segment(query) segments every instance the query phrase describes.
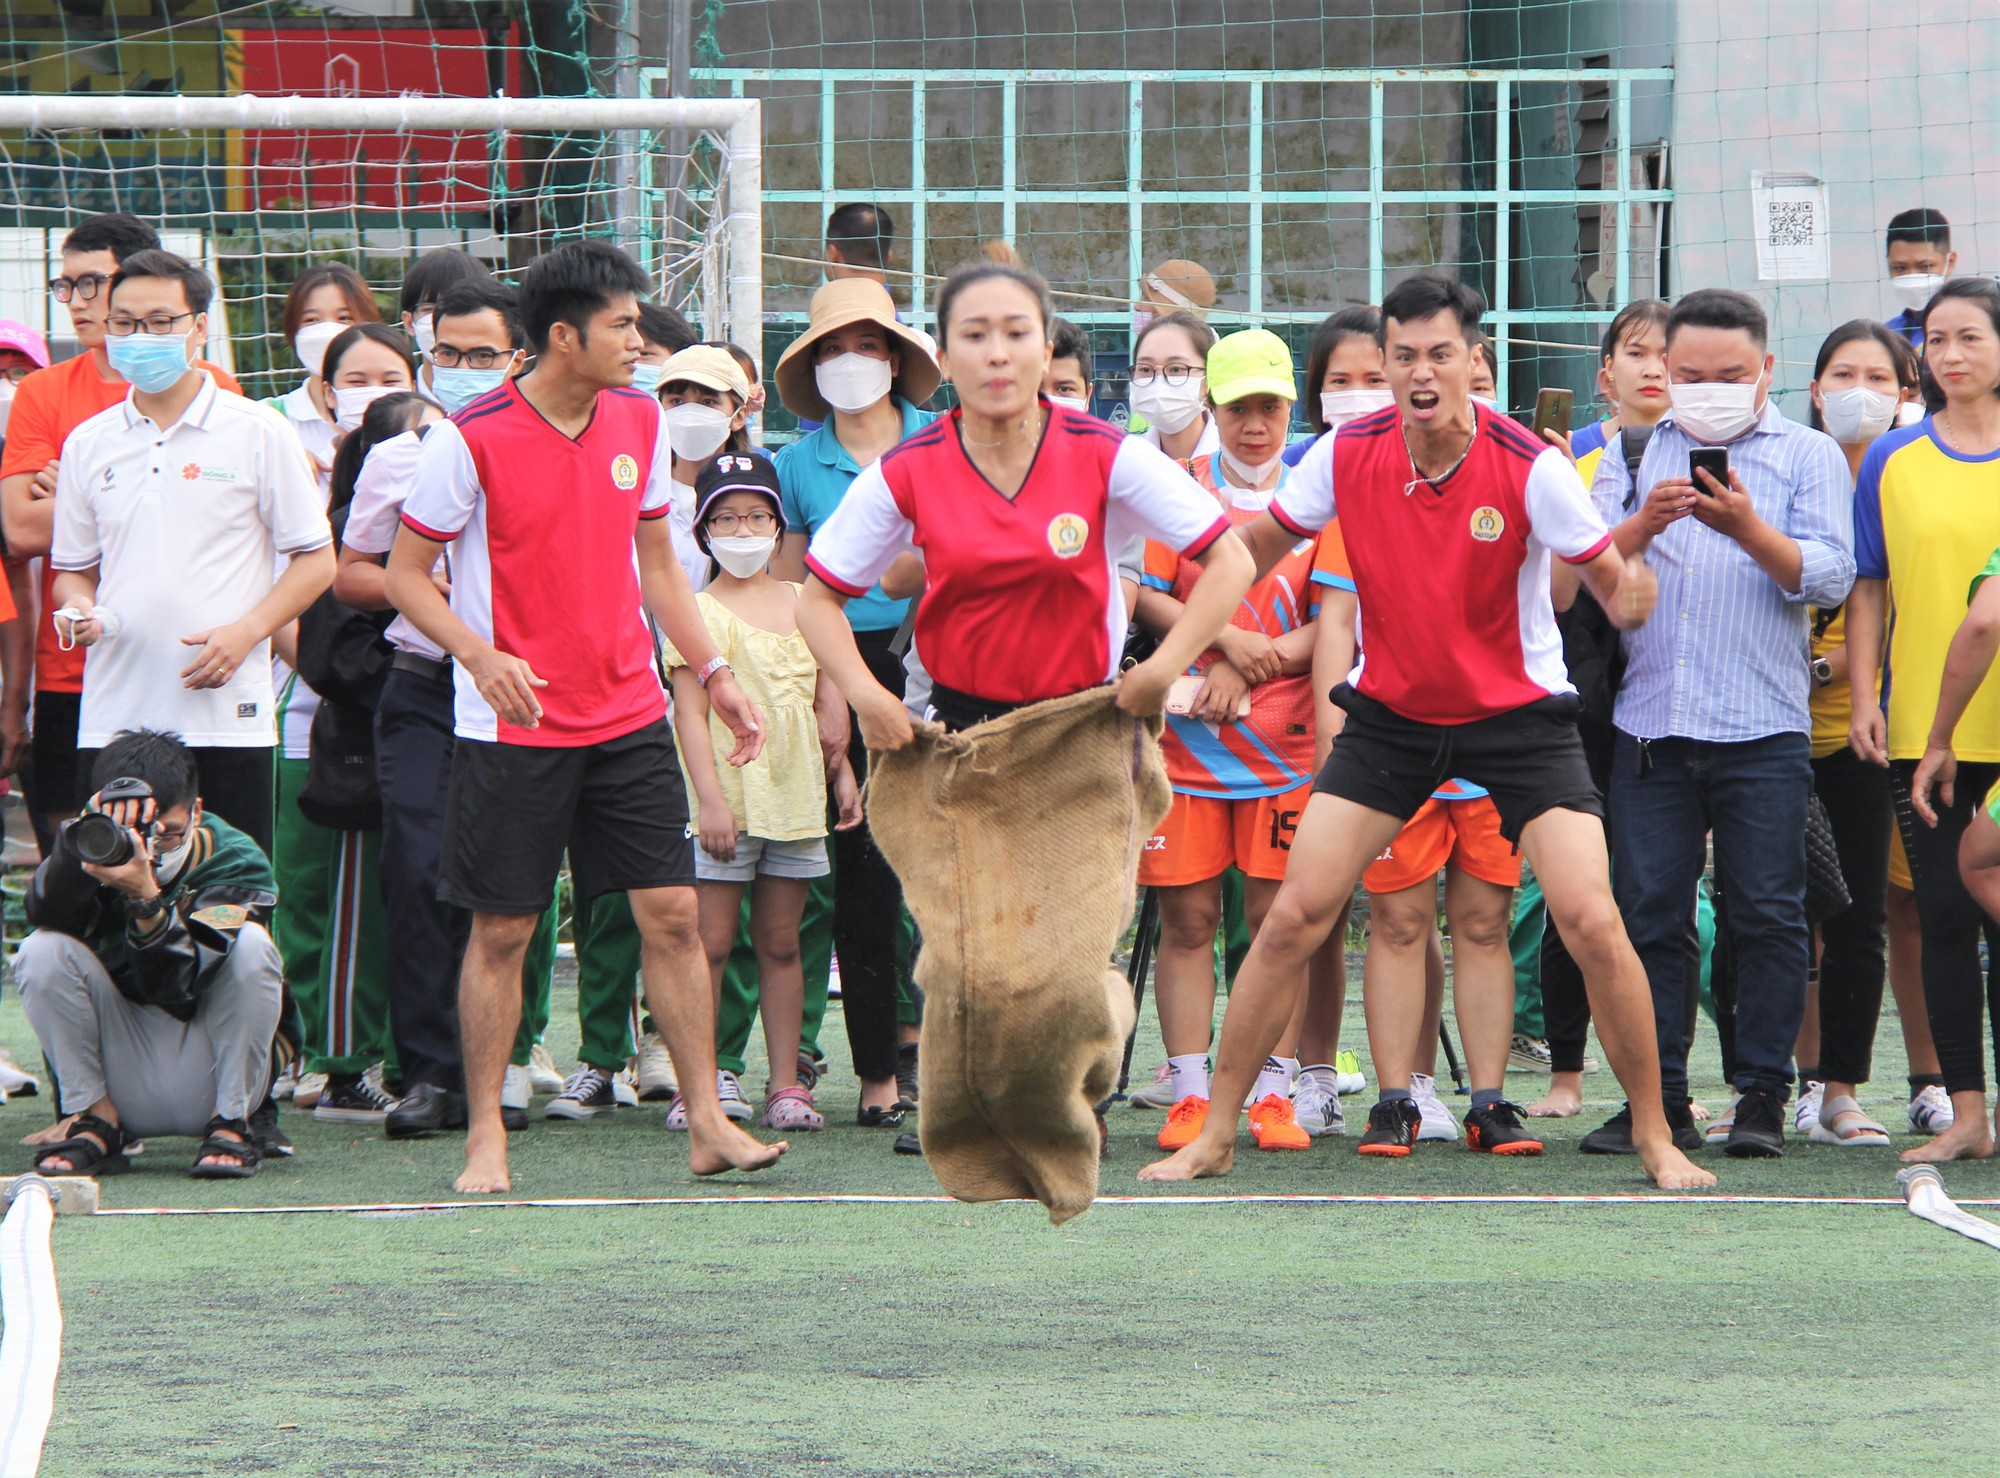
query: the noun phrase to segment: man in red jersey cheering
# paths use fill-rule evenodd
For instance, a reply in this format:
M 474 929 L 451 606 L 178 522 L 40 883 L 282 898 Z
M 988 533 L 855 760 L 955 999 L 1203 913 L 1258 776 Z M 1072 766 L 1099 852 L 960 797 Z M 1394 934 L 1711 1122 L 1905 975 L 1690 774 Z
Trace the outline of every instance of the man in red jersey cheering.
M 1294 1010 L 1297 984 L 1364 870 L 1444 779 L 1463 776 L 1491 792 L 1504 835 L 1524 851 L 1547 891 L 1549 909 L 1582 968 L 1601 1040 L 1635 1107 L 1634 1142 L 1649 1177 L 1666 1190 L 1714 1184 L 1674 1145 L 1662 1108 L 1648 984 L 1612 901 L 1600 800 L 1583 759 L 1551 604 L 1551 554 L 1576 570 L 1621 629 L 1642 625 L 1655 602 L 1656 582 L 1641 560 L 1621 560 L 1570 461 L 1511 422 L 1469 403 L 1467 335 L 1483 308 L 1467 286 L 1428 272 L 1402 282 L 1383 301 L 1385 365 L 1396 403 L 1320 438 L 1264 514 L 1237 531 L 1265 571 L 1297 541 L 1339 516 L 1359 598 L 1361 659 L 1335 696 L 1348 715 L 1296 833 L 1286 880 L 1234 985 L 1215 1067 L 1213 1100 L 1241 1102 Z M 1377 1037 L 1380 1100 L 1371 1113 L 1362 1151 L 1394 1158 L 1409 1154 L 1418 1117 L 1408 1081 L 1423 999 L 1415 994 L 1392 1004 L 1404 1021 Z M 1234 1116 L 1213 1116 L 1193 1144 L 1141 1172 L 1149 1181 L 1226 1174 L 1233 1162 Z
M 610 243 L 581 240 L 541 257 L 521 277 L 518 301 L 535 368 L 467 405 L 427 435 L 386 575 L 389 600 L 453 659 L 457 742 L 447 805 L 440 895 L 475 914 L 458 996 L 467 1096 L 467 1166 L 454 1185 L 463 1194 L 510 1190 L 499 1090 L 519 1019 L 523 957 L 567 847 L 579 898 L 626 890 L 644 941 L 643 978 L 649 1007 L 664 1032 L 684 1089 L 695 1173 L 763 1168 L 787 1147 L 761 1144 L 726 1120 L 715 1095 L 713 1002 L 697 926 L 692 828 L 641 599 L 706 687 L 711 705 L 738 739 L 731 762 L 745 764 L 762 748 L 762 722 L 710 640 L 668 533 L 671 458 L 658 400 L 629 388 L 642 345 L 638 300 L 651 286 L 639 267 Z M 429 573 L 450 543 L 457 544 L 449 605 Z

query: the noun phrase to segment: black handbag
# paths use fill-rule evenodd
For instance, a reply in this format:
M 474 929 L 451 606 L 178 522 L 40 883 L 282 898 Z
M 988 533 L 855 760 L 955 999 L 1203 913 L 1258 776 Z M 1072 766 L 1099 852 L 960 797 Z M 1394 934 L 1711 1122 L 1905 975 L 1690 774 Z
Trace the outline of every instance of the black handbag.
M 1830 821 L 1821 798 L 1816 793 L 1810 795 L 1806 831 L 1807 882 L 1805 900 L 1805 911 L 1808 923 L 1815 926 L 1847 910 L 1853 902 L 1844 877 Z

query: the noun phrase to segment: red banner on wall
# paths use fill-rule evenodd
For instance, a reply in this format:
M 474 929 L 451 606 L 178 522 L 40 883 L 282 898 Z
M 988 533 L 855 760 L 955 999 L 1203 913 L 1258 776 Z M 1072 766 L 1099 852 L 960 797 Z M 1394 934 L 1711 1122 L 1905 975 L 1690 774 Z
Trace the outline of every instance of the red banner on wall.
M 483 210 L 491 203 L 494 186 L 493 140 L 486 133 L 251 130 L 231 133 L 229 146 L 231 207 L 241 211 L 376 210 L 398 214 Z M 491 43 L 485 32 L 414 27 L 364 27 L 338 30 L 231 30 L 226 43 L 231 90 L 267 97 L 482 97 L 494 93 L 488 68 Z M 514 26 L 500 47 L 506 95 L 519 96 L 519 54 Z M 509 140 L 504 161 L 508 189 L 520 185 L 519 145 Z

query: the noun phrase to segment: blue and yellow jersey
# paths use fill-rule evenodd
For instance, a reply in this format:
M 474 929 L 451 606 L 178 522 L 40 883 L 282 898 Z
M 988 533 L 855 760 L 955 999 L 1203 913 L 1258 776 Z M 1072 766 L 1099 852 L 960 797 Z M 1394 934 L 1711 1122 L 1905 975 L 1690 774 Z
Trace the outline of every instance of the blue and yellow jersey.
M 1604 421 L 1598 421 L 1585 426 L 1572 435 L 1571 450 L 1579 473 L 1586 487 L 1592 486 L 1597 467 L 1603 456 L 1607 443 Z
M 1888 432 L 1874 443 L 1862 464 L 1855 492 L 1855 540 L 1858 577 L 1890 581 L 1890 634 L 1882 688 L 1888 719 L 1888 753 L 1892 759 L 1920 759 L 1937 706 L 1947 648 L 1965 613 L 1966 593 L 2000 540 L 2000 452 L 1974 457 L 1950 450 L 1928 417 L 1915 425 Z M 1988 684 L 1975 696 L 1958 728 L 1956 749 L 1960 760 L 2000 762 L 2000 684 Z

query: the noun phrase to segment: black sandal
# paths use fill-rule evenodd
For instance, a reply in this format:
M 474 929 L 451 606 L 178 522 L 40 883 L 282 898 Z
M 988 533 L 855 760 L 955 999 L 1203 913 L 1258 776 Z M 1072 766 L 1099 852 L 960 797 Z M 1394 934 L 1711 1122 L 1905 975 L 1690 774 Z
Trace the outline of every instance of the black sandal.
M 35 1172 L 51 1176 L 108 1176 L 124 1173 L 131 1168 L 124 1151 L 128 1142 L 121 1126 L 86 1112 L 77 1115 L 71 1125 L 70 1137 L 60 1142 L 40 1147 L 34 1157 Z M 49 1168 L 45 1162 L 56 1158 L 67 1160 L 70 1168 L 60 1170 Z
M 228 1119 L 217 1115 L 205 1127 L 205 1135 L 189 1173 L 192 1179 L 248 1179 L 257 1173 L 264 1156 L 248 1123 L 240 1119 Z M 239 1160 L 239 1164 L 204 1164 L 205 1159 L 216 1156 L 228 1156 Z M 226 1130 L 241 1135 L 241 1139 L 227 1138 L 220 1132 Z

